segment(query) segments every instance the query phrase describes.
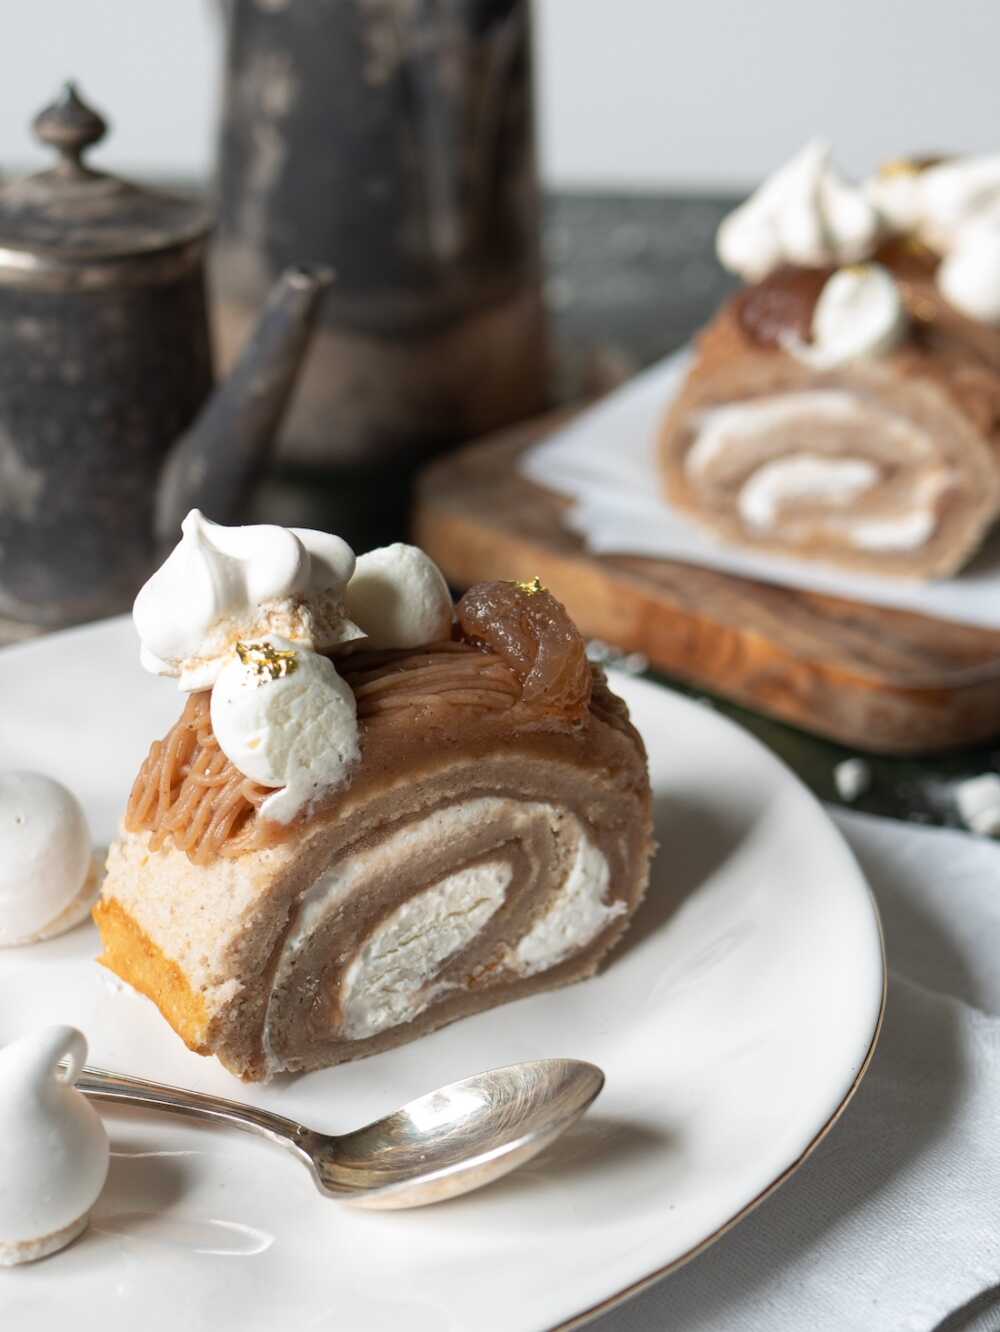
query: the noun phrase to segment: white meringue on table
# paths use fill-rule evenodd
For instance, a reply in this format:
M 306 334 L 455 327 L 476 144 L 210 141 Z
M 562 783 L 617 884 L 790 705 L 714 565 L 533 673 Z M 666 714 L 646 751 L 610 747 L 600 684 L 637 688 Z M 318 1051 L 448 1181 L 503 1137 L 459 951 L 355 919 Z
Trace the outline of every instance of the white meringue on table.
M 93 855 L 90 835 L 83 810 L 73 794 L 62 784 L 40 773 L 19 771 L 0 773 L 0 946 L 15 946 L 40 941 L 70 929 L 86 917 L 98 893 L 100 874 Z
M 453 618 L 453 604 L 447 584 L 438 566 L 418 547 L 400 542 L 360 555 L 345 594 L 346 612 L 367 637 L 370 646 L 377 648 L 411 648 L 450 638 Z
M 87 1043 L 81 1032 L 66 1025 L 40 1029 L 0 1049 L 0 1267 L 37 1260 L 70 1244 L 86 1227 L 90 1213 L 104 1186 L 109 1164 L 109 1140 L 102 1121 L 87 1099 L 72 1085 L 86 1061 Z M 61 1059 L 68 1058 L 68 1071 L 58 1067 Z
M 343 592 L 355 568 L 354 552 L 341 538 L 322 532 L 269 525 L 226 527 L 207 520 L 198 510 L 191 510 L 182 524 L 182 539 L 140 591 L 133 606 L 133 618 L 141 643 L 141 664 L 152 673 L 176 677 L 182 691 L 210 688 L 237 640 L 260 638 L 272 633 L 316 649 L 329 648 L 361 636 L 343 612 Z
M 883 265 L 866 263 L 843 268 L 832 275 L 823 286 L 814 311 L 811 328 L 812 341 L 808 344 L 792 337 L 784 340 L 783 347 L 798 359 L 818 369 L 833 368 L 855 360 L 886 355 L 895 349 L 906 337 L 909 320 L 900 290 L 891 273 Z
M 722 222 L 717 233 L 717 255 L 724 266 L 750 282 L 760 281 L 785 263 L 812 268 L 851 263 L 871 256 L 883 230 L 880 214 L 864 190 L 845 180 L 832 165 L 830 144 L 814 139 L 759 187 L 757 191 Z
M 344 783 L 360 755 L 355 695 L 327 657 L 272 635 L 265 640 L 239 644 L 214 683 L 210 703 L 211 726 L 222 750 L 238 770 L 262 786 L 281 788 L 263 802 L 259 810 L 263 817 L 286 824 L 319 795 Z

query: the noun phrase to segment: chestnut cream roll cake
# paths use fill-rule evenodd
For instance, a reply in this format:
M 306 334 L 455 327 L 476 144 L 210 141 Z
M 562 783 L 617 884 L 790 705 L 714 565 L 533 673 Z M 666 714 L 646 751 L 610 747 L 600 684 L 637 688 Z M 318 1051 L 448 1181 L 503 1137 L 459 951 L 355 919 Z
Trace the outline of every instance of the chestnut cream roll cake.
M 817 559 L 871 573 L 927 578 L 952 575 L 969 561 L 1000 512 L 1000 229 L 984 242 L 982 217 L 955 220 L 962 207 L 984 206 L 981 159 L 899 164 L 860 188 L 836 175 L 824 145 L 811 144 L 722 224 L 717 242 L 721 259 L 748 281 L 701 335 L 689 377 L 663 421 L 660 449 L 667 496 L 674 505 L 727 541 L 773 553 Z M 993 204 L 1000 227 L 1000 161 L 992 165 Z
M 586 659 L 583 641 L 558 601 L 539 584 L 485 583 L 471 590 L 453 609 L 440 573 L 417 548 L 397 546 L 363 557 L 326 592 L 325 634 L 341 606 L 339 644 L 318 652 L 307 634 L 243 640 L 216 624 L 212 688 L 191 690 L 180 718 L 165 738 L 154 743 L 134 785 L 96 913 L 106 965 L 152 999 L 186 1043 L 248 1080 L 340 1063 L 403 1043 L 460 1017 L 589 975 L 621 934 L 644 893 L 652 844 L 649 784 L 643 747 L 622 703 Z M 143 640 L 147 654 L 180 678 L 184 646 Z M 232 618 L 242 624 L 278 613 L 276 606 L 243 604 Z M 281 612 L 286 630 L 309 599 L 293 595 Z

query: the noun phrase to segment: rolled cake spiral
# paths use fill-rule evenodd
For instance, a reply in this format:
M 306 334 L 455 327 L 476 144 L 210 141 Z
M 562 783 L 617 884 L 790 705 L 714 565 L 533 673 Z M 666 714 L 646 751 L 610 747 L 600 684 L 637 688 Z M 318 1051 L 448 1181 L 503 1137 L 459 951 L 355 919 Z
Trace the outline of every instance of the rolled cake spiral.
M 876 257 L 896 282 L 907 320 L 906 331 L 890 351 L 824 368 L 808 344 L 815 307 L 832 270 L 781 269 L 735 297 L 701 336 L 696 364 L 664 423 L 660 449 L 670 502 L 728 541 L 774 553 L 813 558 L 879 574 L 932 577 L 954 573 L 970 559 L 1000 511 L 1000 333 L 950 308 L 932 282 L 937 259 L 916 247 L 894 243 Z
M 257 789 L 240 784 L 213 742 L 210 720 L 192 702 L 168 739 L 154 747 L 136 782 L 125 833 L 112 850 L 103 900 L 97 911 L 108 965 L 153 999 L 186 1042 L 247 1079 L 334 1064 L 381 1050 L 498 1003 L 588 975 L 622 932 L 644 892 L 651 844 L 650 799 L 643 747 L 624 706 L 585 661 L 582 641 L 550 594 L 509 584 L 483 586 L 457 607 L 459 625 L 477 628 L 476 636 L 412 650 L 359 652 L 336 660 L 357 701 L 363 759 L 352 781 L 292 824 L 277 828 L 259 815 Z

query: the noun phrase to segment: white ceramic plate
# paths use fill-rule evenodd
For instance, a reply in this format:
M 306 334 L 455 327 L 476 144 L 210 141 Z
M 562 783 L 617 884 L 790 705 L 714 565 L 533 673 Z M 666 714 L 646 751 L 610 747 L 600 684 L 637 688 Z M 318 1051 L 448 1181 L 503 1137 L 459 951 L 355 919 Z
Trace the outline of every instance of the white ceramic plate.
M 485 1192 L 422 1212 L 361 1214 L 320 1198 L 302 1167 L 262 1142 L 138 1113 L 108 1112 L 115 1152 L 109 1182 L 86 1237 L 60 1256 L 0 1274 L 0 1326 L 32 1332 L 87 1315 L 106 1332 L 211 1327 L 249 1332 L 297 1329 L 517 1332 L 565 1325 L 691 1255 L 779 1183 L 831 1124 L 864 1071 L 876 1037 L 885 992 L 880 930 L 868 889 L 849 850 L 809 792 L 756 741 L 711 711 L 650 684 L 615 676 L 650 751 L 660 846 L 648 899 L 607 969 L 591 981 L 469 1019 L 403 1049 L 264 1089 L 244 1088 L 213 1062 L 189 1053 L 148 1002 L 118 984 L 93 961 L 98 937 L 90 925 L 34 948 L 0 951 L 0 1044 L 36 1023 L 73 1022 L 86 1029 L 93 1063 L 254 1101 L 329 1131 L 354 1127 L 443 1082 L 522 1058 L 563 1055 L 593 1060 L 607 1071 L 607 1089 L 582 1123 L 543 1157 Z M 167 729 L 180 707 L 171 685 L 140 672 L 130 623 L 114 621 L 0 652 L 0 766 L 44 769 L 80 793 L 98 839 L 110 838 L 135 771 L 152 738 Z

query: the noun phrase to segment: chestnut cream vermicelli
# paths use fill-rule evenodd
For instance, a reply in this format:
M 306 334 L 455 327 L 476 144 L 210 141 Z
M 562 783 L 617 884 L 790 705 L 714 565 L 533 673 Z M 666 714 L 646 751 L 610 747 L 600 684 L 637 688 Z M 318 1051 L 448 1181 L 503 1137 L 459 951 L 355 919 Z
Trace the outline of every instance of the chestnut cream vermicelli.
M 234 857 L 286 840 L 294 826 L 259 817 L 259 807 L 272 792 L 243 775 L 223 753 L 213 732 L 209 712 L 209 692 L 191 694 L 180 718 L 164 739 L 155 741 L 134 782 L 124 822 L 128 832 L 150 831 L 150 850 L 158 850 L 169 841 L 195 864 L 206 865 L 218 857 Z M 409 709 L 442 709 L 469 708 L 481 712 L 500 712 L 513 706 L 520 698 L 521 684 L 499 657 L 461 642 L 446 642 L 415 650 L 364 652 L 338 659 L 338 668 L 355 693 L 359 720 L 367 731 Z
M 151 850 L 159 850 L 169 840 L 196 864 L 207 864 L 218 856 L 233 857 L 282 839 L 288 832 L 287 826 L 257 818 L 257 809 L 271 792 L 242 775 L 221 750 L 211 728 L 208 691 L 190 694 L 181 716 L 164 739 L 155 741 L 134 782 L 125 814 L 125 827 L 130 831 L 149 830 Z

